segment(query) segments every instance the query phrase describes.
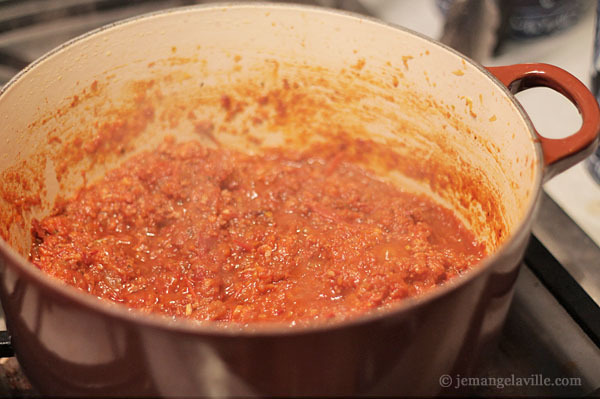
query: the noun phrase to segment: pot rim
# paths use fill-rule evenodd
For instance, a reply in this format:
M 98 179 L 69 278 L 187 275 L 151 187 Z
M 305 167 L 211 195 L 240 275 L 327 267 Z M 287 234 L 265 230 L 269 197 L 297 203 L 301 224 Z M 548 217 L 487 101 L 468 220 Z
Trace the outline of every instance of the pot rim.
M 251 337 L 256 336 L 289 336 L 328 331 L 380 321 L 386 318 L 398 317 L 411 310 L 434 301 L 467 284 L 476 278 L 490 272 L 493 266 L 506 254 L 516 251 L 522 242 L 528 238 L 530 231 L 529 227 L 540 195 L 544 166 L 542 148 L 530 119 L 521 105 L 507 87 L 482 65 L 453 49 L 425 35 L 407 28 L 372 17 L 352 12 L 310 5 L 260 2 L 232 2 L 205 4 L 164 9 L 128 18 L 108 24 L 85 33 L 70 40 L 51 50 L 31 63 L 0 88 L 0 97 L 14 85 L 45 60 L 58 54 L 66 48 L 106 30 L 169 14 L 183 14 L 190 11 L 254 8 L 295 10 L 333 15 L 367 22 L 387 28 L 404 32 L 426 41 L 459 57 L 483 74 L 494 84 L 499 87 L 517 110 L 524 121 L 533 143 L 537 160 L 533 186 L 525 215 L 518 224 L 513 234 L 491 255 L 486 257 L 473 269 L 430 291 L 415 297 L 405 299 L 395 304 L 371 310 L 363 314 L 343 320 L 304 322 L 291 326 L 289 322 L 275 322 L 242 324 L 229 322 L 197 321 L 186 319 L 173 319 L 161 314 L 146 313 L 95 297 L 63 283 L 40 270 L 0 238 L 0 254 L 5 256 L 6 266 L 12 267 L 54 296 L 69 300 L 77 305 L 123 321 L 160 329 L 175 331 L 182 333 L 221 336 Z

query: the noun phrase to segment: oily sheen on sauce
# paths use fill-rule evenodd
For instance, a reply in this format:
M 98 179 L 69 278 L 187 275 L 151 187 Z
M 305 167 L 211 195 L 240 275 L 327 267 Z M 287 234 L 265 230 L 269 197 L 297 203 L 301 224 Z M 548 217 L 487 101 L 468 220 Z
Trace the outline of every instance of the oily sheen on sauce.
M 431 290 L 474 266 L 485 256 L 485 248 L 452 213 L 425 196 L 408 193 L 389 183 L 381 181 L 364 169 L 344 160 L 343 151 L 327 155 L 311 148 L 297 152 L 273 149 L 259 155 L 248 155 L 231 150 L 209 148 L 195 142 L 182 143 L 166 140 L 157 150 L 138 154 L 109 172 L 99 181 L 81 189 L 75 197 L 59 202 L 50 216 L 33 222 L 32 262 L 43 271 L 87 293 L 146 312 L 156 312 L 179 318 L 245 323 L 275 321 L 298 323 L 347 318 Z

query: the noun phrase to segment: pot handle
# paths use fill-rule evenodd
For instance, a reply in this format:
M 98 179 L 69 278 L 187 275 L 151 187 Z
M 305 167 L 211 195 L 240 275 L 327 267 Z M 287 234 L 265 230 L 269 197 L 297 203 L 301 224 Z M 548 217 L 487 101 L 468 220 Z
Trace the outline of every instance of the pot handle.
M 594 96 L 581 81 L 566 71 L 553 65 L 537 63 L 490 67 L 486 68 L 507 87 L 512 94 L 534 87 L 548 87 L 562 94 L 576 106 L 582 117 L 582 124 L 580 129 L 575 133 L 567 137 L 559 139 L 552 139 L 544 137 L 535 131 L 542 148 L 545 166 L 544 175 L 545 180 L 571 167 L 589 156 L 594 150 L 598 142 L 598 134 L 600 130 L 600 110 Z

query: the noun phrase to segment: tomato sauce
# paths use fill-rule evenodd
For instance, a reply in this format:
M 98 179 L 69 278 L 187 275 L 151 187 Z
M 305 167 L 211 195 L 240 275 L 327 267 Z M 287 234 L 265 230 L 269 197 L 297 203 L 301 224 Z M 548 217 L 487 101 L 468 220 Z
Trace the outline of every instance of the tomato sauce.
M 174 317 L 247 323 L 262 321 L 283 321 L 292 324 L 317 320 L 342 319 L 361 314 L 371 309 L 389 305 L 435 288 L 464 273 L 479 262 L 485 254 L 484 247 L 452 213 L 425 196 L 404 192 L 398 187 L 378 179 L 366 170 L 345 160 L 342 151 L 328 155 L 310 149 L 302 151 L 270 150 L 260 155 L 248 155 L 230 150 L 209 148 L 194 142 L 178 144 L 168 140 L 155 151 L 136 155 L 92 185 L 81 189 L 74 198 L 60 202 L 49 217 L 33 223 L 32 262 L 43 271 L 92 295 L 147 312 L 157 312 Z

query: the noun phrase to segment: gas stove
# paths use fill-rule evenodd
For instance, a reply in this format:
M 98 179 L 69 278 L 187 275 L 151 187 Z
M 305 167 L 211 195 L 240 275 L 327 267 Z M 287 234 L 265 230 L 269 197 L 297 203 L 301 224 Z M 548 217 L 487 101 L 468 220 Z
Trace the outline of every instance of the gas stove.
M 444 392 L 476 395 L 482 397 L 509 396 L 600 396 L 600 249 L 550 196 L 543 193 L 537 219 L 516 286 L 515 297 L 498 347 L 484 362 L 471 379 L 460 376 L 448 376 L 450 380 L 439 382 L 451 386 Z M 0 86 L 32 61 L 56 46 L 78 35 L 111 22 L 156 10 L 199 3 L 204 1 L 178 0 L 155 1 L 151 0 L 120 1 L 116 0 L 69 0 L 55 1 L 33 0 L 0 0 Z M 0 340 L 0 397 L 37 397 L 36 391 L 28 382 L 10 348 L 10 338 L 6 332 L 1 332 Z M 369 13 L 373 9 L 370 1 L 321 0 L 297 2 L 335 7 L 357 12 Z M 424 8 L 422 1 L 417 8 Z M 376 16 L 386 19 L 385 14 Z

